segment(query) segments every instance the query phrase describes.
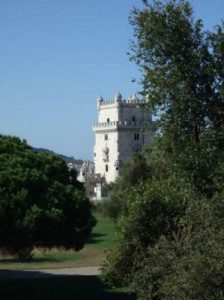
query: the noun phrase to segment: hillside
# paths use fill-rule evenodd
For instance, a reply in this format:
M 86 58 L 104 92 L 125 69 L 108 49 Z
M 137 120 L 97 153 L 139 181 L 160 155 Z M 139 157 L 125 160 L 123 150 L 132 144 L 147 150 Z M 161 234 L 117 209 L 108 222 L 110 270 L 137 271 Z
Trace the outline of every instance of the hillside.
M 78 165 L 82 165 L 84 161 L 80 159 L 75 159 L 75 158 L 71 156 L 71 157 L 64 155 L 55 153 L 55 152 L 48 149 L 40 148 L 32 148 L 38 153 L 43 153 L 43 152 L 55 154 L 57 155 L 67 163 L 73 163 Z

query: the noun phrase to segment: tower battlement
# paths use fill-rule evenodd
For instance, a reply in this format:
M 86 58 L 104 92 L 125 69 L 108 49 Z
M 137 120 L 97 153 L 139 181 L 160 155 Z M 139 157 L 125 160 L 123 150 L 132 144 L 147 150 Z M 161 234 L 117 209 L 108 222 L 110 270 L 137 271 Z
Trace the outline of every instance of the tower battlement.
M 93 131 L 109 130 L 118 129 L 116 130 L 123 129 L 134 129 L 132 130 L 138 129 L 142 127 L 142 125 L 147 126 L 151 126 L 151 122 L 150 121 L 146 122 L 145 121 L 143 125 L 142 122 L 143 121 L 112 121 L 114 122 L 110 122 L 94 123 L 93 126 Z
M 131 95 L 126 99 L 123 100 L 121 94 L 118 92 L 117 92 L 113 100 L 107 99 L 109 100 L 104 100 L 100 94 L 99 98 L 97 99 L 98 103 L 98 108 L 104 108 L 110 106 L 115 106 L 132 105 L 136 105 L 144 103 L 146 103 L 146 100 L 141 100 L 137 97 L 136 93 L 135 95 Z

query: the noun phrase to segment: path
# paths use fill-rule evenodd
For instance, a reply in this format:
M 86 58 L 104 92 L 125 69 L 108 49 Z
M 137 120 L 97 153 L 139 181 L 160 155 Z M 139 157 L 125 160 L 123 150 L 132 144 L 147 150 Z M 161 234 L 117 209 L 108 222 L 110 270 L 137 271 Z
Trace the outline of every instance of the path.
M 67 268 L 53 269 L 33 270 L 23 270 L 19 271 L 5 270 L 1 270 L 0 273 L 0 280 L 19 279 L 29 279 L 46 278 L 58 276 L 58 277 L 63 276 L 71 276 L 75 275 L 90 276 L 95 276 L 100 275 L 100 267 L 81 267 L 77 268 Z

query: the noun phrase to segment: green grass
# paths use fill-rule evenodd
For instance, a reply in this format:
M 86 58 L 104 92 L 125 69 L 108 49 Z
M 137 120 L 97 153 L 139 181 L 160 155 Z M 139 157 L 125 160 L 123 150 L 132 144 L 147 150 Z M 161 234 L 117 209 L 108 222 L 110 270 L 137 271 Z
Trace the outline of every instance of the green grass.
M 45 300 L 58 299 L 75 300 L 84 299 L 99 300 L 104 299 L 108 300 L 112 299 L 119 300 L 125 299 L 130 300 L 135 298 L 133 294 L 131 295 L 121 290 L 107 290 L 102 284 L 98 276 L 64 276 L 56 277 L 35 279 L 0 280 L 0 300 Z M 11 272 L 24 272 L 20 270 L 27 270 L 31 269 L 39 273 L 41 269 L 48 268 L 55 268 L 72 267 L 101 265 L 105 257 L 106 250 L 114 245 L 116 237 L 116 227 L 114 223 L 107 218 L 99 214 L 95 214 L 98 222 L 83 250 L 79 252 L 59 250 L 54 249 L 48 252 L 42 252 L 35 249 L 35 255 L 31 261 L 24 262 L 8 257 L 0 260 L 0 269 L 7 269 Z
M 108 218 L 96 212 L 95 216 L 97 220 L 97 223 L 95 227 L 94 227 L 90 238 L 86 245 L 86 247 L 97 249 L 107 249 L 112 247 L 116 239 L 116 228 L 115 223 L 114 223 Z
M 36 258 L 41 260 L 41 259 L 45 260 L 60 261 L 69 261 L 75 259 L 80 259 L 84 258 L 84 254 L 80 252 L 68 251 L 57 251 L 57 250 L 54 252 L 50 252 L 42 253 L 36 256 Z
M 106 250 L 112 247 L 115 241 L 116 237 L 116 227 L 114 223 L 109 219 L 102 215 L 96 213 L 97 223 L 93 229 L 92 233 L 83 250 L 79 251 L 79 252 L 54 249 L 50 251 L 46 252 L 39 250 L 34 250 L 34 257 L 30 260 L 26 262 L 16 259 L 12 257 L 2 257 L 0 260 L 0 269 L 19 270 L 39 269 L 50 268 L 76 267 L 85 266 L 96 266 L 101 265 L 105 258 Z

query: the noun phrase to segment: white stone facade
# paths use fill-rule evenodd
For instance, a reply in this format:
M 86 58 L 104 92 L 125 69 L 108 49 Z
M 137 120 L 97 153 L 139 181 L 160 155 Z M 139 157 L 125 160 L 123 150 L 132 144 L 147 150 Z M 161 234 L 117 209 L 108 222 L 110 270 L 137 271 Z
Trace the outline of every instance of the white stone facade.
M 97 99 L 98 113 L 98 123 L 93 125 L 93 130 L 95 134 L 94 160 L 95 166 L 95 173 L 106 179 L 104 180 L 108 183 L 113 182 L 119 174 L 120 168 L 124 162 L 134 154 L 137 150 L 141 148 L 143 144 L 150 144 L 153 135 L 152 126 L 152 117 L 148 110 L 147 102 L 139 99 L 135 96 L 123 101 L 121 95 L 118 91 L 113 101 L 104 101 L 101 96 Z
M 87 182 L 89 177 L 92 176 L 96 175 L 95 174 L 94 164 L 93 163 L 89 161 L 85 161 L 81 167 L 79 173 L 78 178 L 77 176 L 77 180 L 83 183 L 86 183 Z

